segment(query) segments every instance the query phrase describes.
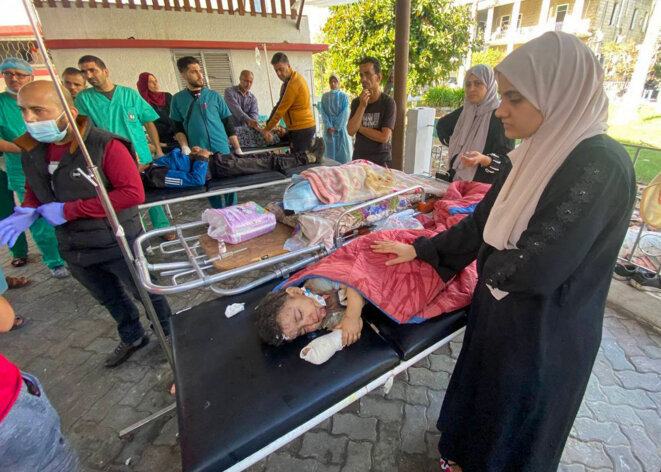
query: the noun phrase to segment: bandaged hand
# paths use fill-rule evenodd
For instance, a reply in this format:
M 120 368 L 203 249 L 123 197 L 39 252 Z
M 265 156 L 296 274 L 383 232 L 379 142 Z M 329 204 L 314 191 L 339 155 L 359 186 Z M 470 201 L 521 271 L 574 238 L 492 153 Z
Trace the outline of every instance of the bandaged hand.
M 322 364 L 329 360 L 335 353 L 343 349 L 342 338 L 343 331 L 337 330 L 327 334 L 316 338 L 301 350 L 300 354 L 300 358 L 316 365 Z
M 191 151 L 191 148 L 188 146 L 181 146 L 181 152 L 185 155 L 190 155 Z
M 3 245 L 8 245 L 9 247 L 13 247 L 21 233 L 22 233 L 30 227 L 39 216 L 35 208 L 23 207 L 15 207 L 14 213 L 0 221 L 0 243 Z
M 333 329 L 334 331 L 338 330 L 342 330 L 342 345 L 347 346 L 356 342 L 360 337 L 362 332 L 363 322 L 360 312 L 356 315 L 352 315 L 347 311 L 342 319 Z
M 389 260 L 384 264 L 387 266 L 409 262 L 415 259 L 417 256 L 415 249 L 412 245 L 393 241 L 382 241 L 378 241 L 371 245 L 372 252 L 383 254 L 394 254 L 398 257 Z

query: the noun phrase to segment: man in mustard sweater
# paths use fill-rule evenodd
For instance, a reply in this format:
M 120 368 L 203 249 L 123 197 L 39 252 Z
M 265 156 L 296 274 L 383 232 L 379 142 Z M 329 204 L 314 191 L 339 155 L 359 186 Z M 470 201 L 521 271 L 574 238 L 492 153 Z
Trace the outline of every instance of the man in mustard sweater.
M 309 151 L 318 155 L 320 145 L 322 147 L 321 154 L 323 155 L 323 138 L 314 139 L 316 125 L 311 107 L 309 86 L 299 72 L 294 72 L 285 53 L 279 52 L 273 55 L 271 62 L 277 76 L 283 83 L 280 93 L 280 97 L 267 122 L 263 128 L 257 128 L 267 142 L 271 142 L 273 138 L 270 131 L 277 126 L 282 117 L 287 128 L 287 136 L 291 143 L 291 149 L 293 153 Z

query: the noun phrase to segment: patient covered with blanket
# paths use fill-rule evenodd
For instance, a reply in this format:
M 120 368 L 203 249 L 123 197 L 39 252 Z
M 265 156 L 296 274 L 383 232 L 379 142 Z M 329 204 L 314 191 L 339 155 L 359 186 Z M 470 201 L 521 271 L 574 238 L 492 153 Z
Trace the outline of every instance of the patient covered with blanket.
M 400 264 L 388 264 L 394 255 L 377 250 L 382 240 L 410 244 L 420 237 L 431 237 L 459 222 L 467 215 L 450 210 L 470 206 L 480 201 L 490 185 L 471 182 L 456 182 L 449 187 L 444 198 L 435 203 L 433 219 L 427 218 L 426 229 L 377 231 L 357 238 L 316 263 L 296 273 L 264 298 L 257 309 L 258 318 L 257 327 L 263 341 L 276 346 L 302 335 L 321 329 L 333 330 L 327 341 L 325 336 L 315 339 L 311 345 L 311 355 L 318 346 L 312 345 L 321 339 L 326 346 L 320 347 L 322 363 L 338 350 L 358 340 L 362 329 L 361 313 L 364 303 L 369 302 L 398 324 L 420 323 L 437 316 L 454 311 L 469 305 L 477 279 L 475 263 L 448 277 L 446 268 L 435 267 L 419 259 Z M 306 358 L 306 347 L 300 356 L 314 362 Z

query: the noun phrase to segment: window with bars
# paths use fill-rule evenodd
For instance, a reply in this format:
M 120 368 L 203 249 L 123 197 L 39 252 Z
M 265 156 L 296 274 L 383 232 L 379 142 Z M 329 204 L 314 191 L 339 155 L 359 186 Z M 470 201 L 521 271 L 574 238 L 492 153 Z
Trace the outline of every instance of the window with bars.
M 233 77 L 232 70 L 231 57 L 229 51 L 207 50 L 176 50 L 172 52 L 173 64 L 180 89 L 187 87 L 182 80 L 176 65 L 177 60 L 186 56 L 192 56 L 199 60 L 205 77 L 205 85 L 209 88 L 223 94 L 225 89 L 233 85 L 232 78 Z
M 630 31 L 634 29 L 638 15 L 638 9 L 636 8 L 634 8 L 632 15 L 630 24 L 629 29 Z

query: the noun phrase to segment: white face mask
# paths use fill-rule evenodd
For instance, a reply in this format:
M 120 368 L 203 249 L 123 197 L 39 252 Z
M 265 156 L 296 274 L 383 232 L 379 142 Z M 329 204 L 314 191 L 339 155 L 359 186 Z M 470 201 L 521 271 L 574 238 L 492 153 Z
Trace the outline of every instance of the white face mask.
M 322 306 L 326 306 L 327 305 L 325 299 L 321 296 L 312 292 L 308 289 L 307 288 L 303 288 L 303 294 L 308 297 L 311 298 L 316 301 Z

